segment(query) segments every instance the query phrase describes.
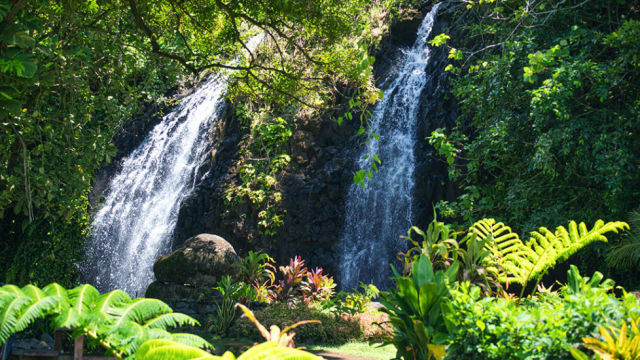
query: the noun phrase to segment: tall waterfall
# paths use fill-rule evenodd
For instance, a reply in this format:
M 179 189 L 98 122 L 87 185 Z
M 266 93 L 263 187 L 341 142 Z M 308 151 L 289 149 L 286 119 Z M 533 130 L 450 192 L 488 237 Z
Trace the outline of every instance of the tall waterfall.
M 194 184 L 194 176 L 207 145 L 209 131 L 222 109 L 230 76 L 230 72 L 223 72 L 212 77 L 192 94 L 185 98 L 176 110 L 166 115 L 141 144 L 124 162 L 119 173 L 111 180 L 106 200 L 95 216 L 88 249 L 85 271 L 99 290 L 106 291 L 119 288 L 133 295 L 143 296 L 146 286 L 154 280 L 152 269 L 155 258 L 170 252 L 170 239 L 176 223 L 181 202 L 192 192 Z M 249 47 L 254 48 L 263 37 L 258 35 L 249 42 Z M 237 58 L 230 65 L 237 63 Z
M 417 39 L 412 47 L 404 53 L 395 77 L 384 90 L 385 94 L 383 101 L 375 106 L 369 130 L 379 135 L 379 141 L 371 141 L 363 152 L 359 162 L 360 167 L 366 168 L 376 153 L 383 163 L 366 188 L 353 184 L 350 189 L 347 202 L 345 227 L 340 240 L 341 248 L 340 281 L 343 288 L 348 289 L 357 287 L 359 280 L 368 283 L 372 282 L 378 286 L 386 287 L 391 272 L 390 265 L 398 252 L 406 249 L 406 240 L 400 238 L 412 224 L 412 199 L 415 180 L 413 174 L 416 164 L 414 149 L 417 134 L 418 116 L 421 94 L 429 77 L 425 71 L 430 55 L 428 41 L 440 3 L 437 3 L 423 20 L 419 28 Z

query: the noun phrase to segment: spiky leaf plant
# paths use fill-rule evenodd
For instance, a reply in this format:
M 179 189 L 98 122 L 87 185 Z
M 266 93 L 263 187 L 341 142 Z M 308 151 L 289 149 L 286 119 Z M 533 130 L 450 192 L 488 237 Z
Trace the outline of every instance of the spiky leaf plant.
M 478 238 L 483 239 L 490 237 L 494 240 L 487 244 L 499 265 L 509 273 L 508 281 L 516 282 L 523 286 L 521 297 L 529 281 L 537 280 L 536 286 L 544 274 L 558 263 L 564 261 L 581 249 L 590 244 L 597 241 L 607 242 L 607 238 L 602 234 L 613 231 L 617 233 L 621 230 L 629 228 L 628 224 L 621 222 L 609 222 L 605 224 L 601 219 L 597 221 L 592 229 L 588 230 L 584 222 L 577 225 L 575 221 L 570 221 L 568 231 L 564 226 L 557 227 L 555 233 L 543 227 L 537 232 L 532 232 L 530 241 L 525 244 L 520 240 L 518 236 L 502 223 L 496 223 L 494 219 L 483 219 L 472 226 L 470 232 L 477 234 Z
M 627 324 L 624 320 L 619 328 L 612 326 L 605 327 L 599 326 L 601 340 L 596 338 L 586 337 L 582 339 L 586 348 L 593 351 L 598 359 L 607 360 L 635 360 L 640 359 L 640 330 L 638 326 L 639 318 L 631 318 L 630 325 L 630 333 L 627 328 Z M 589 359 L 587 355 L 578 349 L 572 348 L 570 350 L 574 358 L 578 360 Z
M 640 263 L 640 212 L 635 211 L 629 214 L 628 221 L 631 226 L 631 231 L 628 236 L 623 239 L 618 245 L 616 245 L 614 250 L 607 258 L 607 265 L 614 267 L 632 267 Z

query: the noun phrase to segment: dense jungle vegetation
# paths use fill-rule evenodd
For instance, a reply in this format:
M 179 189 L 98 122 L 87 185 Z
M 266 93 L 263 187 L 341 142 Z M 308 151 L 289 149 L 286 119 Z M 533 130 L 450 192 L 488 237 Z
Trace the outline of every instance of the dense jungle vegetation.
M 469 1 L 458 10 L 458 24 L 432 42 L 443 47 L 446 41 L 452 63 L 448 68 L 455 78 L 451 95 L 459 102 L 461 112 L 455 128 L 436 130 L 430 140 L 450 162 L 450 178 L 460 182 L 462 193 L 456 201 L 444 202 L 437 205 L 442 214 L 469 223 L 487 216 L 495 217 L 510 224 L 523 233 L 536 229 L 541 223 L 550 226 L 564 225 L 570 219 L 582 219 L 589 222 L 598 219 L 623 220 L 640 206 L 640 66 L 640 15 L 637 1 L 481 1 Z M 613 248 L 602 243 L 581 254 L 584 263 L 603 264 Z M 625 255 L 617 254 L 608 260 L 610 265 L 620 264 L 620 260 L 636 269 L 638 257 L 637 245 L 626 244 Z
M 425 232 L 413 226 L 406 237 L 411 248 L 399 257 L 405 267 L 393 271 L 396 286 L 382 292 L 363 284 L 364 293 L 334 293 L 335 281 L 320 269 L 308 270 L 299 257 L 276 269 L 268 255 L 253 253 L 242 261 L 244 279 L 224 279 L 217 285 L 224 297 L 208 331 L 268 340 L 240 357 L 246 359 L 281 351 L 283 356 L 316 359 L 287 348 L 294 345 L 288 328 L 269 333 L 259 322 L 280 320 L 280 328 L 308 316 L 326 318 L 327 327 L 307 332 L 331 340 L 336 328 L 364 339 L 358 316 L 375 313 L 369 306 L 372 297 L 380 297 L 388 328 L 370 335 L 396 347 L 398 359 L 640 359 L 639 300 L 631 291 L 638 289 L 637 271 L 640 253 L 640 0 L 451 0 L 445 6 L 449 27 L 430 42 L 450 54 L 448 94 L 461 109 L 453 127 L 435 130 L 428 140 L 447 164 L 451 181 L 460 189 L 457 198 L 435 204 L 439 218 Z M 228 203 L 250 201 L 262 203 L 260 231 L 275 236 L 282 220 L 273 209 L 275 172 L 289 161 L 285 148 L 294 120 L 330 112 L 345 98 L 349 111 L 339 118 L 362 122 L 358 135 L 365 132 L 368 109 L 385 95 L 376 88 L 371 53 L 402 9 L 422 7 L 429 1 L 333 0 L 146 1 L 142 0 L 0 0 L 0 280 L 15 284 L 0 288 L 0 342 L 47 316 L 54 328 L 74 328 L 73 337 L 86 336 L 114 356 L 148 358 L 173 352 L 184 358 L 216 358 L 198 349 L 210 346 L 203 338 L 166 332 L 167 327 L 197 323 L 158 300 L 132 299 L 120 290 L 101 295 L 90 285 L 77 286 L 91 211 L 87 197 L 97 172 L 117 154 L 111 140 L 124 124 L 155 102 L 168 109 L 165 96 L 185 83 L 196 84 L 212 71 L 237 70 L 227 99 L 235 105 L 235 117 L 251 130 L 241 156 L 269 160 L 241 167 L 241 183 L 224 194 Z M 236 322 L 234 304 L 248 300 L 272 305 Z M 555 292 L 541 279 L 563 261 L 569 269 Z M 248 40 L 262 32 L 265 42 L 231 66 L 228 62 L 246 49 Z M 353 175 L 356 182 L 375 181 L 376 163 L 373 158 L 371 167 Z M 613 278 L 626 289 L 615 288 Z
M 0 4 L 0 52 L 0 96 L 2 141 L 0 145 L 0 212 L 2 239 L 0 243 L 0 273 L 4 281 L 21 283 L 36 282 L 45 284 L 55 280 L 67 286 L 77 281 L 90 212 L 87 196 L 95 173 L 117 153 L 110 141 L 126 121 L 140 114 L 150 103 L 162 103 L 168 90 L 175 88 L 188 78 L 197 81 L 208 72 L 233 69 L 239 71 L 227 97 L 253 110 L 292 116 L 301 111 L 317 111 L 332 107 L 336 88 L 359 88 L 359 97 L 372 104 L 380 97 L 373 84 L 368 49 L 378 41 L 393 3 L 361 0 L 331 1 L 209 1 L 13 1 L 3 0 Z M 261 32 L 266 36 L 262 48 L 248 55 L 236 66 L 227 63 L 246 48 L 247 39 Z

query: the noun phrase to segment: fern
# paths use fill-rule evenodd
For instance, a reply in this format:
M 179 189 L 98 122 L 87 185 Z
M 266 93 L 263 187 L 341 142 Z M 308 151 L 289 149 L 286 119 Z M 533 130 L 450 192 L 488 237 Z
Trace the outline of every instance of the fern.
M 492 219 L 484 219 L 474 224 L 469 232 L 475 234 L 481 239 L 492 238 L 487 244 L 499 265 L 509 273 L 508 281 L 516 282 L 523 286 L 522 295 L 528 283 L 534 280 L 540 281 L 541 277 L 558 263 L 564 261 L 581 249 L 596 241 L 608 241 L 603 234 L 607 232 L 622 230 L 629 227 L 625 222 L 610 222 L 605 224 L 602 220 L 598 220 L 590 231 L 583 222 L 578 225 L 574 221 L 570 221 L 568 230 L 561 226 L 556 229 L 555 233 L 543 227 L 537 232 L 532 232 L 530 240 L 525 245 L 510 228 L 501 223 L 497 223 Z
M 0 343 L 4 343 L 13 333 L 17 332 L 15 328 L 19 320 L 21 308 L 28 305 L 31 301 L 31 299 L 20 292 L 19 294 L 11 293 L 6 293 L 0 300 Z
M 146 322 L 144 326 L 150 329 L 160 328 L 165 329 L 168 327 L 177 327 L 182 326 L 186 324 L 192 326 L 200 325 L 197 321 L 190 317 L 186 315 L 178 313 L 168 313 L 156 317 Z
M 115 325 L 128 321 L 133 321 L 141 323 L 149 320 L 160 314 L 172 313 L 172 309 L 166 304 L 160 300 L 147 298 L 138 298 L 129 303 L 119 307 L 115 307 L 111 310 L 111 314 L 117 316 L 118 318 L 114 324 Z
M 631 226 L 631 233 L 615 247 L 613 252 L 607 257 L 607 265 L 614 267 L 631 267 L 637 265 L 640 261 L 640 212 L 631 212 L 628 217 L 628 220 Z

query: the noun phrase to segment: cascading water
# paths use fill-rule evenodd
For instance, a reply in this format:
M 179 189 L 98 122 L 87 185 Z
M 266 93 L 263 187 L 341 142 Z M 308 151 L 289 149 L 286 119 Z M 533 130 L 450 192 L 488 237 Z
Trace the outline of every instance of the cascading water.
M 341 247 L 340 282 L 343 289 L 351 289 L 357 287 L 359 281 L 371 283 L 383 288 L 387 287 L 390 274 L 390 264 L 398 252 L 406 249 L 406 241 L 399 236 L 406 233 L 412 222 L 412 199 L 415 180 L 413 174 L 416 164 L 414 149 L 416 139 L 418 116 L 421 94 L 429 77 L 425 71 L 429 58 L 428 41 L 440 3 L 437 3 L 424 19 L 419 27 L 417 39 L 411 49 L 405 52 L 398 71 L 386 89 L 383 101 L 375 106 L 369 130 L 379 135 L 379 141 L 370 141 L 359 161 L 360 168 L 367 167 L 375 153 L 384 162 L 365 189 L 353 183 L 350 189 L 347 202 L 345 228 L 340 240 Z
M 124 162 L 120 171 L 110 182 L 110 188 L 105 202 L 95 216 L 88 249 L 85 273 L 93 279 L 92 283 L 103 292 L 119 288 L 133 295 L 143 295 L 147 285 L 153 281 L 152 267 L 156 258 L 170 252 L 170 238 L 176 223 L 180 204 L 193 190 L 194 174 L 207 146 L 209 130 L 222 109 L 230 73 L 223 72 L 212 77 L 192 94 L 185 98 L 177 109 L 163 118 L 142 143 Z M 258 35 L 249 42 L 249 48 L 255 48 L 263 37 Z M 230 65 L 237 64 L 235 59 Z

